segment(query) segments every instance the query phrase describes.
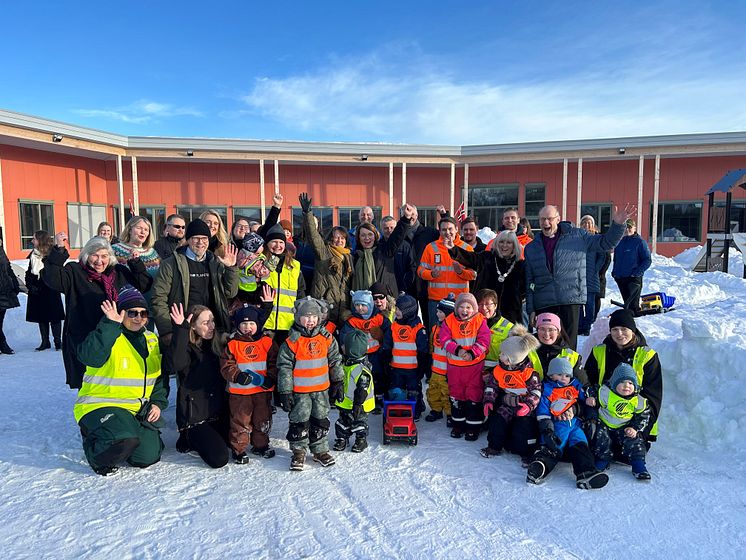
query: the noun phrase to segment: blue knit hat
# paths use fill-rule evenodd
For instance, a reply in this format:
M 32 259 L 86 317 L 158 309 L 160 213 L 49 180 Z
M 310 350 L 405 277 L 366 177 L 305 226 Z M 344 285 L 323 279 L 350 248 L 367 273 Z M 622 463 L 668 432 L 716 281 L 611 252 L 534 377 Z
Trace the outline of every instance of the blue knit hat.
M 368 309 L 367 314 L 361 314 L 363 319 L 369 319 L 373 313 L 374 308 L 373 303 L 372 293 L 368 290 L 351 291 L 353 311 L 355 305 L 358 304 L 366 305 Z
M 639 384 L 637 375 L 634 369 L 628 363 L 621 363 L 614 369 L 609 383 L 612 390 L 615 390 L 618 384 L 626 380 L 631 381 L 637 392 L 639 389 Z
M 552 375 L 568 375 L 573 378 L 573 366 L 567 358 L 561 357 L 556 357 L 549 362 L 547 373 L 547 377 L 551 378 Z
M 148 307 L 147 303 L 141 292 L 132 286 L 133 285 L 126 284 L 119 290 L 117 298 L 117 306 L 119 311 L 135 308 L 143 308 L 147 309 Z
M 258 328 L 259 309 L 255 306 L 244 303 L 242 307 L 236 309 L 232 315 L 232 322 L 237 329 L 242 322 L 249 321 L 256 323 Z
M 401 312 L 403 320 L 407 320 L 416 316 L 418 309 L 418 304 L 414 297 L 407 294 L 403 294 L 397 298 L 396 303 L 396 308 Z

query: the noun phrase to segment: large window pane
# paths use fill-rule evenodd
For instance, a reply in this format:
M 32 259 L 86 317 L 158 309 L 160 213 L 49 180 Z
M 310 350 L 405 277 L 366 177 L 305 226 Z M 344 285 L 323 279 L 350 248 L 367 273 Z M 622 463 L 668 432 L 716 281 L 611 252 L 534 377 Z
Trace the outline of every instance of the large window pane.
M 48 232 L 53 236 L 56 232 L 54 226 L 54 208 L 52 202 L 19 202 L 19 212 L 21 231 L 21 249 L 31 249 L 33 236 L 37 230 L 44 230 Z
M 526 183 L 525 188 L 525 210 L 524 215 L 532 225 L 532 228 L 537 226 L 539 222 L 538 218 L 541 208 L 545 206 L 545 195 L 546 187 L 545 183 Z
M 311 210 L 318 222 L 322 236 L 326 236 L 333 226 L 333 209 L 330 207 L 318 207 L 314 206 Z M 302 209 L 299 207 L 292 207 L 292 214 L 293 236 L 300 236 L 302 229 L 303 218 L 302 215 Z
M 609 228 L 611 221 L 611 203 L 601 204 L 602 203 L 597 204 L 585 204 L 581 205 L 581 217 L 585 215 L 591 215 L 594 219 L 598 228 L 600 229 L 600 233 L 605 233 Z
M 731 206 L 730 224 L 729 231 L 736 233 L 737 232 L 746 232 L 746 201 L 732 201 Z M 725 201 L 715 201 L 715 207 L 720 207 L 725 208 Z
M 339 213 L 339 225 L 349 230 L 358 225 L 359 221 L 359 214 L 361 207 L 357 206 L 358 207 L 339 207 L 338 211 Z M 379 207 L 372 207 L 374 214 L 374 225 L 378 228 L 380 225 L 380 221 L 382 217 L 382 207 L 378 206 Z
M 424 226 L 434 227 L 432 228 L 438 229 L 437 218 L 436 214 L 437 214 L 435 206 L 417 206 L 418 214 L 418 221 Z M 394 217 L 398 219 L 398 215 Z
M 262 223 L 264 219 L 262 215 L 260 206 L 251 206 L 243 207 L 233 206 L 233 223 L 240 217 L 247 219 L 249 221 L 256 221 Z M 230 227 L 231 223 L 227 226 Z
M 518 206 L 519 190 L 519 184 L 504 184 L 502 185 L 474 185 L 469 187 L 468 213 L 476 219 L 480 227 L 489 227 L 494 230 L 498 229 L 501 222 L 503 211 L 508 208 Z
M 67 233 L 69 242 L 71 248 L 82 248 L 88 241 L 92 237 L 96 235 L 96 230 L 99 223 L 106 220 L 106 206 L 102 205 L 78 204 L 68 203 L 67 207 L 68 229 Z
M 166 218 L 165 207 L 159 206 L 140 206 L 139 211 L 139 215 L 148 219 L 153 225 L 156 240 L 164 235 L 165 221 Z M 116 237 L 120 237 L 122 227 L 119 223 L 119 206 L 113 206 L 113 225 Z M 125 224 L 134 216 L 130 207 L 125 207 Z M 191 220 L 186 219 L 187 223 Z
M 678 202 L 674 203 L 659 203 L 658 214 L 658 242 L 693 242 L 700 241 L 701 235 L 702 202 Z M 652 216 L 653 208 L 651 203 L 650 212 L 650 233 L 648 237 L 652 237 Z

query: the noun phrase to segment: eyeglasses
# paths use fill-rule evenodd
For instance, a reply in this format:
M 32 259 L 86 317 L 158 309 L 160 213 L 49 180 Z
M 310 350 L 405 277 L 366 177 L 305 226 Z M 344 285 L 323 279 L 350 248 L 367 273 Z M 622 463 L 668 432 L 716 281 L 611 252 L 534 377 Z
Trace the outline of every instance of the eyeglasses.
M 130 309 L 126 311 L 126 313 L 127 317 L 131 319 L 137 318 L 138 316 L 144 319 L 148 319 L 148 310 L 142 310 L 140 311 L 132 309 Z
M 378 295 L 374 295 L 371 297 L 375 300 L 383 300 L 387 297 L 384 295 L 376 294 Z
M 184 225 L 168 224 L 168 226 L 173 228 L 176 229 L 185 229 L 186 226 Z

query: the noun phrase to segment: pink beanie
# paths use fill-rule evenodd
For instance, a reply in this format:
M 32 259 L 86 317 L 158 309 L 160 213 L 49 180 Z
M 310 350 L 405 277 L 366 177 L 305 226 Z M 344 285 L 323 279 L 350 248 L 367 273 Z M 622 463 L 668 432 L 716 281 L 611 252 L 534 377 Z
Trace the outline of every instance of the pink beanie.
M 537 329 L 541 326 L 555 326 L 560 332 L 562 329 L 561 322 L 560 318 L 556 315 L 552 313 L 541 313 L 536 319 L 536 325 Z
M 471 304 L 475 312 L 478 310 L 478 306 L 476 298 L 472 294 L 467 292 L 463 292 L 456 297 L 455 304 L 455 308 L 457 308 L 461 302 L 467 302 Z

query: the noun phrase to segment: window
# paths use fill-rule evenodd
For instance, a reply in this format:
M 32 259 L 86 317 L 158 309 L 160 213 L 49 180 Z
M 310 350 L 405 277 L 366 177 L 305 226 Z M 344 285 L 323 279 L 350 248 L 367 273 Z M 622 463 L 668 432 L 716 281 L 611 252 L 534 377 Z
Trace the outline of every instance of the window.
M 227 224 L 226 227 L 229 227 L 240 217 L 244 218 L 250 221 L 255 221 L 263 223 L 264 219 L 261 212 L 261 207 L 259 206 L 242 207 L 234 206 L 233 209 L 233 221 L 231 224 Z
M 148 219 L 153 225 L 155 238 L 158 239 L 164 235 L 165 222 L 166 216 L 165 207 L 159 206 L 140 206 L 139 211 L 139 215 Z M 121 236 L 122 227 L 119 223 L 119 206 L 113 206 L 113 225 L 116 237 Z M 125 207 L 125 224 L 132 218 L 133 214 L 130 207 Z M 187 219 L 187 223 L 191 220 Z
M 227 207 L 209 206 L 182 206 L 177 208 L 177 213 L 183 216 L 187 224 L 196 219 L 204 212 L 209 210 L 219 214 L 227 231 L 231 224 L 227 220 Z
M 732 200 L 731 205 L 730 226 L 729 231 L 736 233 L 741 232 L 741 233 L 746 232 L 746 201 L 738 201 Z M 714 206 L 720 208 L 725 208 L 725 201 L 716 201 Z
M 525 202 L 524 215 L 532 225 L 532 228 L 539 225 L 539 212 L 545 205 L 545 197 L 546 183 L 525 183 Z
M 469 187 L 469 193 L 468 214 L 476 219 L 480 228 L 489 227 L 494 230 L 498 230 L 501 224 L 503 211 L 510 207 L 518 207 L 519 185 L 515 183 L 500 185 L 475 185 Z M 536 215 L 538 220 L 538 209 Z
M 581 205 L 581 217 L 585 215 L 591 215 L 594 219 L 601 233 L 605 233 L 609 228 L 611 221 L 611 203 L 607 204 L 585 204 Z
M 437 214 L 435 206 L 417 206 L 418 214 L 418 220 L 421 225 L 431 227 L 438 229 L 438 226 L 436 214 Z M 394 216 L 398 221 L 399 215 Z
M 312 214 L 317 218 L 322 236 L 326 236 L 333 226 L 333 211 L 332 207 L 321 207 L 313 206 L 311 210 Z M 302 215 L 302 209 L 299 207 L 292 207 L 293 236 L 300 236 L 302 229 L 303 218 Z
M 106 206 L 81 203 L 67 203 L 68 239 L 71 248 L 82 248 L 90 239 L 96 235 L 98 223 L 106 220 Z
M 55 236 L 54 219 L 54 211 L 53 202 L 41 202 L 19 201 L 19 211 L 21 231 L 21 249 L 33 249 L 32 240 L 35 232 L 39 230 L 47 231 L 50 235 Z
M 359 221 L 359 212 L 361 208 L 360 206 L 356 207 L 339 207 L 339 225 L 349 230 L 358 225 Z M 372 207 L 374 214 L 373 224 L 380 229 L 380 221 L 382 217 L 382 207 Z
M 658 242 L 695 242 L 701 239 L 702 210 L 703 202 L 666 202 L 659 203 L 658 214 Z M 652 217 L 653 207 L 651 203 L 650 220 L 650 237 L 652 237 Z

